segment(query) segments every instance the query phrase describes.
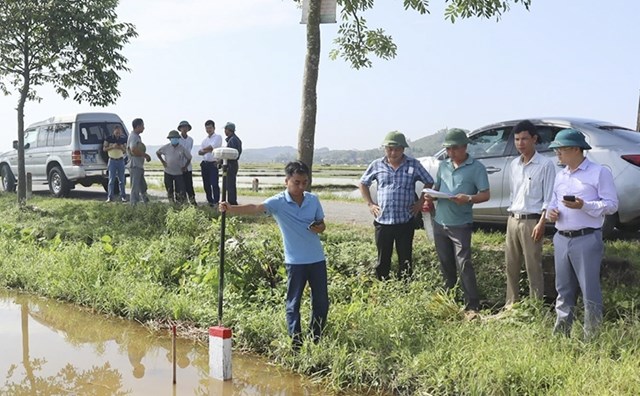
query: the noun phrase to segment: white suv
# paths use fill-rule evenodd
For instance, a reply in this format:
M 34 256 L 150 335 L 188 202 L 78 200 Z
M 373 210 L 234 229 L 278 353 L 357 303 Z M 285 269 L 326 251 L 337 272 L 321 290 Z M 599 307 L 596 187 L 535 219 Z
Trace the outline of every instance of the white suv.
M 106 188 L 108 181 L 107 163 L 108 157 L 102 148 L 105 137 L 110 136 L 116 126 L 120 126 L 127 137 L 127 129 L 118 115 L 111 113 L 78 113 L 65 116 L 55 116 L 43 121 L 32 124 L 25 131 L 24 141 L 25 169 L 27 173 L 31 173 L 33 183 L 48 184 L 51 192 L 55 197 L 66 197 L 77 183 L 87 187 L 97 182 Z M 0 154 L 0 172 L 1 182 L 0 187 L 4 191 L 11 192 L 15 191 L 17 182 L 17 141 L 14 141 L 14 150 Z

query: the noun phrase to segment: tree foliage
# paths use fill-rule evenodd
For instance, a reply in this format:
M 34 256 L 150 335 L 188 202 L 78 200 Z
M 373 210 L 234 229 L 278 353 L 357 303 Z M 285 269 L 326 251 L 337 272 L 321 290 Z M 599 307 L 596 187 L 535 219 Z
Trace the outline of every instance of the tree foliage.
M 117 87 L 120 80 L 118 73 L 129 70 L 126 65 L 127 60 L 121 53 L 122 47 L 138 34 L 132 24 L 119 22 L 115 11 L 119 0 L 1 0 L 0 5 L 0 89 L 6 96 L 17 90 L 19 97 L 17 106 L 18 122 L 18 201 L 23 204 L 26 197 L 24 159 L 24 107 L 27 100 L 41 101 L 35 87 L 51 83 L 57 93 L 66 99 L 70 97 L 80 103 L 85 102 L 95 106 L 105 106 L 114 102 L 121 95 Z
M 118 0 L 3 0 L 0 4 L 0 77 L 0 90 L 9 95 L 13 86 L 21 95 L 26 92 L 28 100 L 39 100 L 35 88 L 50 82 L 63 98 L 73 97 L 75 101 L 101 106 L 111 104 L 120 94 L 116 86 L 120 80 L 117 72 L 130 70 L 126 67 L 127 60 L 120 52 L 125 44 L 137 34 L 132 24 L 118 22 L 115 10 Z
M 397 46 L 383 28 L 369 28 L 363 14 L 374 7 L 376 0 L 336 0 L 340 10 L 341 23 L 338 30 L 338 35 L 334 40 L 335 47 L 329 53 L 331 59 L 343 58 L 355 69 L 372 67 L 371 55 L 387 60 L 395 57 L 397 53 Z M 320 43 L 319 26 L 319 14 L 321 0 L 304 0 L 309 2 L 309 16 L 307 24 L 307 49 L 300 128 L 298 134 L 298 158 L 304 162 L 312 169 L 314 152 L 315 128 L 317 109 L 316 98 L 316 88 L 318 76 Z M 473 17 L 488 18 L 494 17 L 499 20 L 502 14 L 510 9 L 511 4 L 521 4 L 528 10 L 532 0 L 443 0 L 447 4 L 444 17 L 454 23 L 456 19 Z M 421 14 L 429 13 L 429 0 L 402 0 L 404 9 L 416 11 Z M 303 0 L 294 0 L 297 4 Z
M 391 36 L 386 33 L 384 29 L 378 28 L 368 28 L 366 19 L 361 15 L 374 7 L 374 0 L 338 0 L 338 4 L 342 7 L 340 12 L 342 22 L 339 27 L 338 36 L 333 40 L 337 47 L 331 50 L 330 56 L 333 60 L 341 56 L 355 69 L 372 67 L 370 56 L 372 54 L 379 58 L 387 60 L 395 57 L 397 53 L 397 47 Z M 444 14 L 445 18 L 453 23 L 456 19 L 476 17 L 483 18 L 500 18 L 502 14 L 510 9 L 511 3 L 515 4 L 519 3 L 529 10 L 531 0 L 444 0 L 447 4 Z M 405 10 L 412 10 L 422 14 L 429 13 L 429 0 L 403 0 L 403 6 Z

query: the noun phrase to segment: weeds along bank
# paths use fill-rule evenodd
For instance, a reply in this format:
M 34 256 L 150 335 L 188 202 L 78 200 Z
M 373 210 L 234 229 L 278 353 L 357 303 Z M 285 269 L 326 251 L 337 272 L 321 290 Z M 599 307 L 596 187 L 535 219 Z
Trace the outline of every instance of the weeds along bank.
M 584 344 L 578 339 L 582 329 L 575 328 L 572 340 L 550 336 L 554 316 L 549 308 L 526 302 L 506 314 L 494 315 L 487 311 L 483 320 L 464 322 L 460 304 L 451 296 L 437 291 L 440 281 L 435 252 L 420 234 L 415 243 L 416 279 L 409 283 L 376 281 L 371 273 L 376 256 L 372 229 L 330 223 L 323 237 L 329 266 L 330 313 L 326 334 L 319 346 L 307 342 L 298 355 L 291 352 L 284 321 L 284 271 L 279 231 L 270 218 L 228 218 L 226 257 L 224 323 L 233 328 L 236 348 L 256 351 L 285 366 L 322 379 L 333 389 L 367 388 L 405 395 L 426 394 L 640 394 L 640 327 L 638 274 L 640 249 L 637 242 L 608 242 L 606 255 L 630 262 L 624 272 L 605 271 L 604 287 L 606 318 L 602 334 L 594 343 Z M 217 322 L 217 300 L 219 224 L 216 216 L 205 208 L 174 209 L 162 203 L 139 207 L 34 197 L 26 211 L 17 210 L 14 195 L 0 196 L 0 285 L 77 303 L 107 314 L 114 314 L 141 321 L 175 319 L 206 327 Z M 498 302 L 504 299 L 503 234 L 475 233 L 473 243 L 478 282 L 485 300 Z M 303 305 L 303 317 L 307 317 L 309 306 Z

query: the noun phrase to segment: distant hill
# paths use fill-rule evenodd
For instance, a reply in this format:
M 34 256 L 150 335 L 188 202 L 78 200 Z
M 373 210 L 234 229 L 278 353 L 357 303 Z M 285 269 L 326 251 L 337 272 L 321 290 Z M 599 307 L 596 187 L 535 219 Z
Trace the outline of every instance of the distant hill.
M 326 148 L 319 148 L 314 151 L 314 163 L 321 164 L 367 164 L 375 159 L 383 156 L 383 151 L 381 147 L 364 150 L 333 150 Z M 297 149 L 290 146 L 274 146 L 270 147 L 257 149 L 244 149 L 241 156 L 241 161 L 253 163 L 285 163 L 297 159 Z M 442 130 L 430 135 L 426 136 L 415 141 L 409 141 L 409 148 L 406 152 L 410 155 L 416 157 L 426 156 L 435 154 L 442 146 L 446 130 Z M 151 155 L 153 160 L 156 160 L 155 153 L 160 146 L 150 146 L 147 147 L 147 152 Z M 197 153 L 199 147 L 194 147 L 192 154 L 194 158 L 193 163 L 199 163 L 201 159 Z
M 442 144 L 447 130 L 443 129 L 431 135 L 426 136 L 410 143 L 409 145 L 411 146 L 413 154 L 416 157 L 429 156 L 434 154 L 442 148 Z

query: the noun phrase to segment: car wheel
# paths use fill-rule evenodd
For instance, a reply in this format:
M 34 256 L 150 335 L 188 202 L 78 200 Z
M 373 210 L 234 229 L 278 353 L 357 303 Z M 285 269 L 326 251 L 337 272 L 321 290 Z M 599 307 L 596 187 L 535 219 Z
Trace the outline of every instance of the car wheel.
M 59 166 L 55 166 L 49 171 L 48 180 L 49 187 L 50 191 L 54 197 L 67 197 L 72 186 L 62 170 Z
M 615 231 L 614 229 L 618 226 L 619 221 L 619 217 L 617 212 L 613 214 L 605 216 L 605 220 L 602 228 L 603 238 L 608 239 L 612 238 Z
M 4 192 L 16 192 L 16 183 L 15 178 L 10 168 L 5 163 L 0 170 L 0 176 L 2 184 L 1 187 Z

